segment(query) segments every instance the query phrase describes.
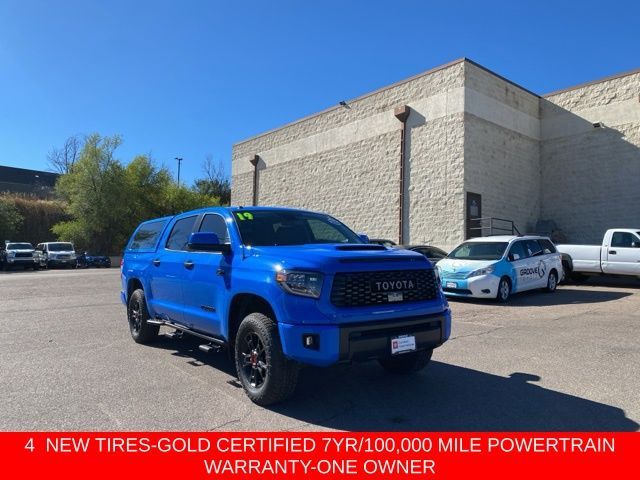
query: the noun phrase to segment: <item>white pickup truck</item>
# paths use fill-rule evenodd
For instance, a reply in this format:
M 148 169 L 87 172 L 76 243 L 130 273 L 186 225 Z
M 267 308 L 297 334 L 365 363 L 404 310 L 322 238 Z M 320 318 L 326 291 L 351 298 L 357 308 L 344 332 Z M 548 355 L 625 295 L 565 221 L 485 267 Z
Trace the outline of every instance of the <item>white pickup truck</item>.
M 640 228 L 631 229 L 627 228 L 617 228 L 606 231 L 601 245 L 556 245 L 557 250 L 563 254 L 563 262 L 565 266 L 565 274 L 578 281 L 586 275 L 601 274 L 636 276 L 640 279 Z

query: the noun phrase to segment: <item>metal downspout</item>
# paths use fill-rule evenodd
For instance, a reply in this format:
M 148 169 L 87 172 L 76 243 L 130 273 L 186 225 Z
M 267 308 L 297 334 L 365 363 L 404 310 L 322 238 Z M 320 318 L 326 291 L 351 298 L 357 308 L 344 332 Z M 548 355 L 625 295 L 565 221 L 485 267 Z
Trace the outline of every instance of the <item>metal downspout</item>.
M 406 152 L 406 124 L 411 111 L 409 106 L 404 105 L 394 109 L 394 115 L 401 123 L 401 127 L 400 131 L 401 135 L 400 142 L 400 163 L 399 194 L 399 221 L 398 225 L 399 233 L 399 244 L 401 245 L 405 244 L 404 224 L 405 212 L 405 174 Z

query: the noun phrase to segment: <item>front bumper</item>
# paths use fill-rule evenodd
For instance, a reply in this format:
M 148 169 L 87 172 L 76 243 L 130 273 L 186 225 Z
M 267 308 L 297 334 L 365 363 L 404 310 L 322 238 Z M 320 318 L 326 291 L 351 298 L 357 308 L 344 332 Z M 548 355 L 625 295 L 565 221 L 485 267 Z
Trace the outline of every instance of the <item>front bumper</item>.
M 47 260 L 47 264 L 50 266 L 60 266 L 77 265 L 77 259 L 51 259 L 51 258 Z
M 441 282 L 443 291 L 446 296 L 459 297 L 492 298 L 496 298 L 500 277 L 490 274 L 463 279 L 442 277 Z
M 39 264 L 39 260 L 37 258 L 33 257 L 16 257 L 12 258 L 8 257 L 6 261 L 8 265 L 25 265 L 30 266 Z
M 327 366 L 341 362 L 362 361 L 387 357 L 391 354 L 391 338 L 407 334 L 415 336 L 416 350 L 433 349 L 443 344 L 449 337 L 451 329 L 451 311 L 447 309 L 440 313 L 373 322 L 363 322 L 339 325 L 299 325 L 279 323 L 279 331 L 284 353 L 289 358 L 307 364 L 318 366 Z M 314 335 L 314 348 L 306 348 L 303 340 L 306 335 Z

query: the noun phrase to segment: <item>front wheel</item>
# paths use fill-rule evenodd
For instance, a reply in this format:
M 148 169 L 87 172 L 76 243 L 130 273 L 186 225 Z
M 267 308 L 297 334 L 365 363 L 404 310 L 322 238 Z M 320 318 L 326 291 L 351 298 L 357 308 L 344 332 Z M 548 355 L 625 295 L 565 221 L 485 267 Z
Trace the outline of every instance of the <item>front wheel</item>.
M 417 372 L 423 369 L 427 366 L 431 359 L 433 351 L 431 350 L 423 350 L 415 352 L 406 353 L 395 356 L 379 359 L 379 362 L 382 367 L 389 372 L 395 374 L 407 374 Z
M 511 293 L 511 283 L 507 277 L 502 277 L 499 283 L 496 299 L 498 302 L 505 303 L 509 300 Z
M 127 308 L 128 319 L 131 336 L 136 343 L 144 344 L 152 342 L 157 338 L 159 331 L 159 326 L 147 323 L 150 316 L 148 312 L 144 291 L 141 289 L 136 289 L 130 296 Z
M 243 319 L 238 329 L 235 344 L 235 363 L 238 377 L 247 395 L 254 403 L 264 406 L 283 401 L 292 395 L 296 387 L 299 370 L 298 365 L 286 358 L 283 353 L 276 322 L 264 314 L 258 313 L 252 313 Z

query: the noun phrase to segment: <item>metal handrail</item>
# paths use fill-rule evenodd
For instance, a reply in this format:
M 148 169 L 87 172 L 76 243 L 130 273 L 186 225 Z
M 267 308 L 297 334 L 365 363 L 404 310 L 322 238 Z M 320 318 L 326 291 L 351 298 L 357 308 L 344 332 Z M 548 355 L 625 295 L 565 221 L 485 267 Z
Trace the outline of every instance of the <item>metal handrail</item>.
M 481 217 L 479 218 L 473 218 L 468 221 L 478 222 L 479 226 L 475 227 L 468 227 L 468 231 L 480 230 L 480 236 L 489 236 L 508 233 L 512 235 L 522 235 L 512 220 L 493 217 Z M 484 234 L 486 230 L 488 230 L 488 234 Z M 497 225 L 494 223 L 499 222 Z

